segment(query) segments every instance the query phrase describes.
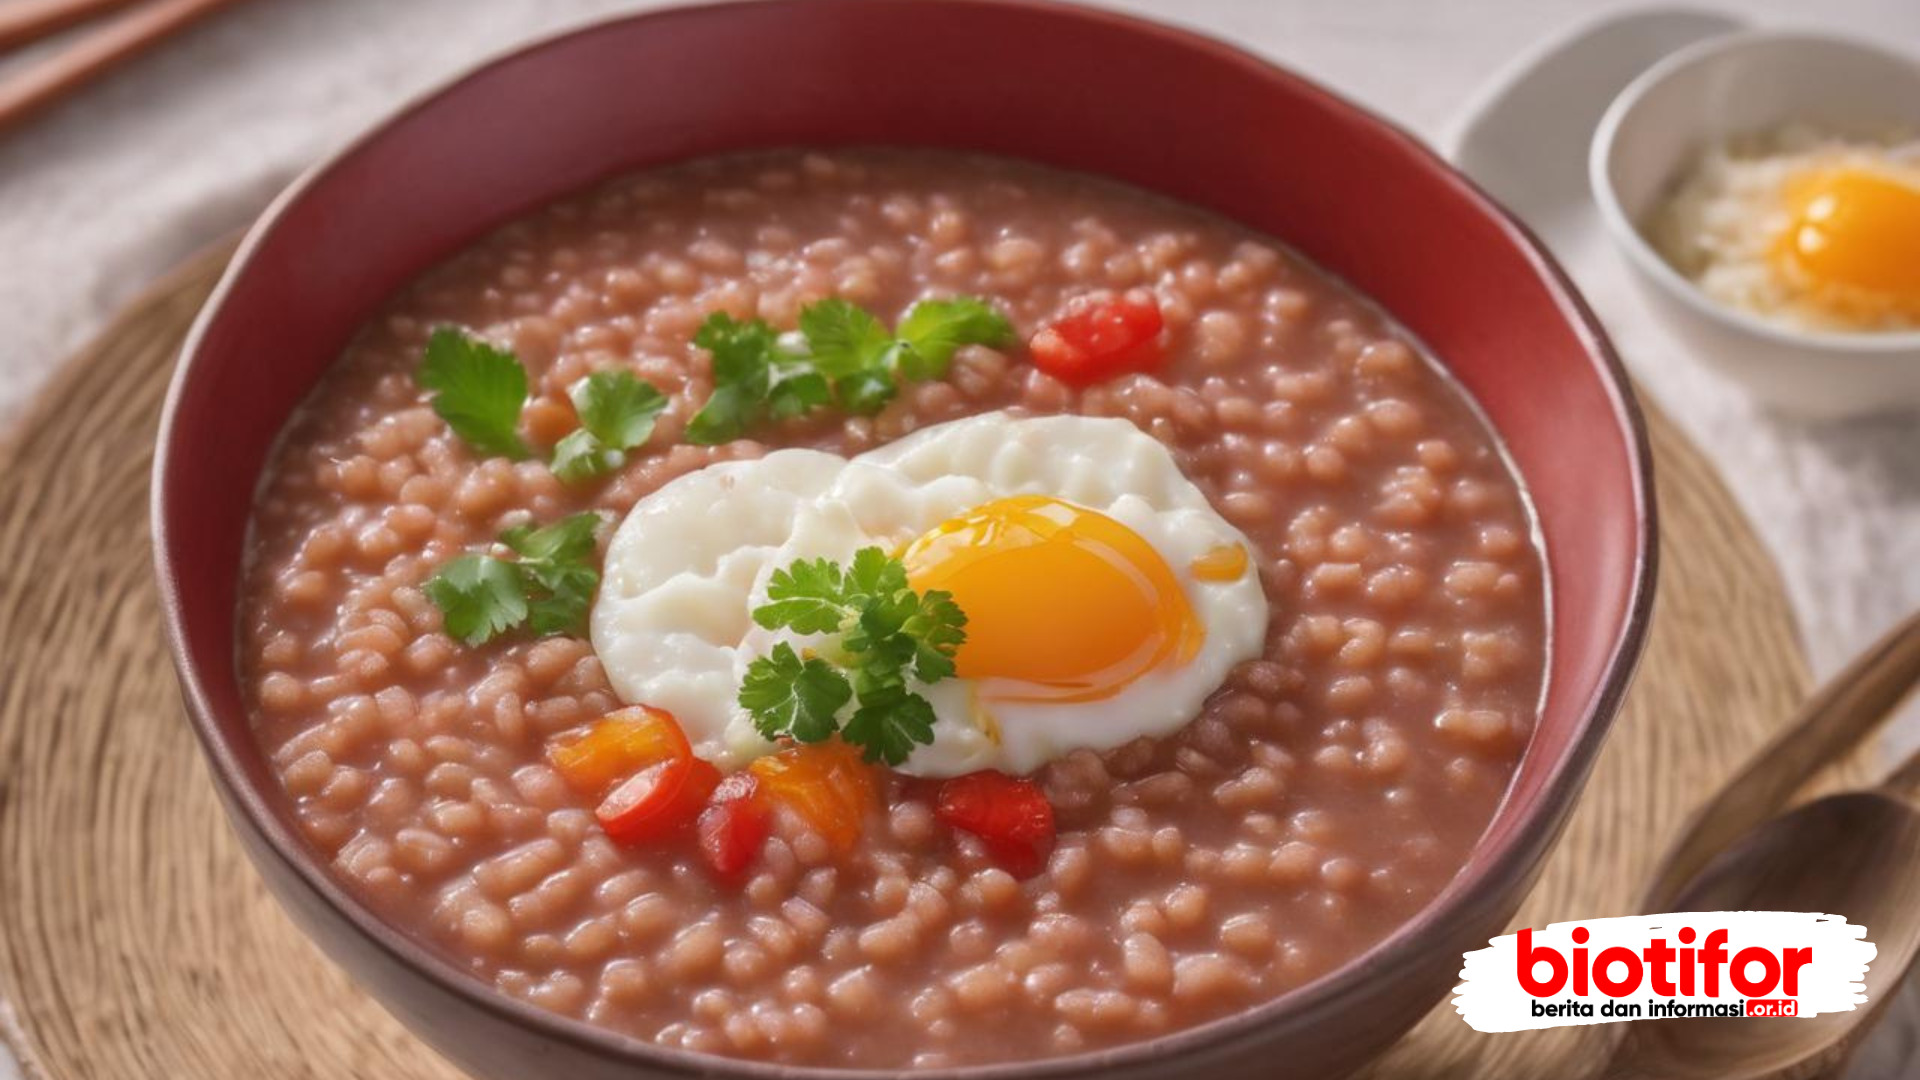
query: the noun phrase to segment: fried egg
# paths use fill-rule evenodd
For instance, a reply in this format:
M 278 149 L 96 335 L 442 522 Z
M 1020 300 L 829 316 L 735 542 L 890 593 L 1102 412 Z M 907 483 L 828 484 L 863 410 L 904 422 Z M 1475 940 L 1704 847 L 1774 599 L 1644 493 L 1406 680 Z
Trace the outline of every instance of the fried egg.
M 860 548 L 877 546 L 902 560 L 916 590 L 948 590 L 969 618 L 954 677 L 912 687 L 935 708 L 934 742 L 917 748 L 901 769 L 922 776 L 951 776 L 987 767 L 1023 774 L 1078 748 L 1109 749 L 1139 737 L 1171 735 L 1192 720 L 1232 667 L 1263 652 L 1269 610 L 1249 543 L 1183 474 L 1165 447 L 1124 419 L 1065 416 L 1023 419 L 997 412 L 931 427 L 852 459 L 813 450 L 780 450 L 757 460 L 716 464 L 679 478 L 639 502 L 621 523 L 609 548 L 591 623 L 593 645 L 616 692 L 626 701 L 673 711 L 700 755 L 731 769 L 773 749 L 735 699 L 748 664 L 784 640 L 803 653 L 815 639 L 757 626 L 750 613 L 765 602 L 769 577 L 799 559 L 828 558 L 845 564 Z
M 1802 326 L 1821 329 L 1894 330 L 1920 328 L 1920 143 L 1848 141 L 1797 125 L 1710 147 L 1651 221 L 1650 236 L 1668 260 L 1714 298 L 1735 307 Z

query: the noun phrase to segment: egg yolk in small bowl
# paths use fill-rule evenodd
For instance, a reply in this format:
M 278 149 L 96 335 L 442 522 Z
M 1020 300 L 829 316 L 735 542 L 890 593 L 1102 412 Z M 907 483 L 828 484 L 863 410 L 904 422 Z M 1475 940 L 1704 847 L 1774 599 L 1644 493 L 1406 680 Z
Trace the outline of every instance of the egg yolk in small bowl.
M 1791 181 L 1784 190 L 1788 221 L 1770 252 L 1774 269 L 1813 305 L 1844 321 L 1869 324 L 1893 318 L 1920 319 L 1920 179 L 1862 167 L 1818 170 Z

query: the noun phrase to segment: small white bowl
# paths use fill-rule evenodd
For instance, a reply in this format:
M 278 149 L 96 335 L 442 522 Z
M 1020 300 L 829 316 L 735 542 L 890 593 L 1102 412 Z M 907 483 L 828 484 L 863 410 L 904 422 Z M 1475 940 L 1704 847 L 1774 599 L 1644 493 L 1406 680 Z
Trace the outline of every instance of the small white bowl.
M 1604 225 L 1653 303 L 1698 354 L 1746 383 L 1762 402 L 1783 413 L 1819 420 L 1920 408 L 1920 332 L 1859 332 L 1802 330 L 1709 299 L 1650 245 L 1639 227 L 1699 149 L 1723 138 L 1797 122 L 1845 136 L 1871 137 L 1898 128 L 1920 134 L 1920 61 L 1862 42 L 1818 33 L 1752 30 L 1704 41 L 1673 54 L 1641 74 L 1615 100 L 1596 130 L 1589 156 L 1589 177 Z

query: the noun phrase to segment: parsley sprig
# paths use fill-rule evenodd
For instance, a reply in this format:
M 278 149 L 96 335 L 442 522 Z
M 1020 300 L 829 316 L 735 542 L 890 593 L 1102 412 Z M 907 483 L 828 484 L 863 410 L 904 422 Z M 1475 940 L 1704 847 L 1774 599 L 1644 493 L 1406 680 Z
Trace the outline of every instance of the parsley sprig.
M 846 568 L 828 559 L 799 560 L 769 578 L 768 602 L 752 611 L 753 619 L 764 628 L 833 635 L 804 658 L 784 641 L 749 665 L 737 698 L 763 736 L 818 743 L 838 732 L 843 740 L 862 749 L 865 759 L 898 766 L 920 745 L 932 744 L 935 714 L 930 703 L 910 687 L 909 678 L 926 685 L 955 674 L 954 655 L 965 639 L 966 616 L 946 591 L 917 592 L 910 587 L 905 566 L 875 546 L 859 550 Z M 856 709 L 842 724 L 837 716 L 851 701 Z
M 591 561 L 596 549 L 595 533 L 602 520 L 595 512 L 581 512 L 547 526 L 519 525 L 500 534 L 499 541 L 518 556 L 513 561 L 488 554 L 466 554 L 447 563 L 425 585 L 426 596 L 443 611 L 445 631 L 472 647 L 526 624 L 536 635 L 580 633 L 583 629 L 599 576 Z
M 523 460 L 532 455 L 518 431 L 530 387 L 526 369 L 515 355 L 454 327 L 440 327 L 432 333 L 417 375 L 418 383 L 434 392 L 432 407 L 464 441 L 481 454 Z M 556 443 L 550 465 L 555 475 L 567 483 L 579 483 L 622 466 L 626 452 L 645 443 L 669 400 L 658 388 L 626 371 L 611 370 L 593 373 L 576 383 L 568 392 L 582 426 Z
M 715 389 L 687 426 L 688 441 L 708 445 L 734 440 L 765 418 L 782 419 L 833 404 L 855 415 L 872 415 L 898 394 L 901 383 L 943 377 L 954 353 L 965 344 L 1003 347 L 1015 337 L 1010 322 L 986 301 L 972 297 L 918 301 L 892 332 L 866 310 L 838 297 L 807 305 L 800 313 L 797 340 L 781 338 L 764 320 L 739 321 L 724 312 L 711 315 L 695 335 L 693 344 L 712 353 Z

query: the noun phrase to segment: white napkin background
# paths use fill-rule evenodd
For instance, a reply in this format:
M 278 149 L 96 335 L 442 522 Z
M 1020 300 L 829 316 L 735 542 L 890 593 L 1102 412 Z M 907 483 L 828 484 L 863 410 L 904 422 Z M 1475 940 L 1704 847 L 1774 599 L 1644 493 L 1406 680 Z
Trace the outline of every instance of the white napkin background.
M 0 140 L 0 433 L 63 357 L 94 335 L 112 312 L 168 266 L 247 221 L 299 170 L 403 99 L 518 41 L 604 13 L 656 5 L 604 0 L 255 0 L 192 31 Z M 1576 269 L 1636 374 L 1716 461 L 1783 569 L 1816 670 L 1828 673 L 1920 601 L 1920 420 L 1910 418 L 1817 429 L 1757 415 L 1733 385 L 1673 353 L 1636 299 L 1610 284 L 1605 270 Z M 1315 77 L 1431 139 L 1487 75 L 1534 41 L 1603 9 L 1636 6 L 1634 0 L 1130 0 L 1115 4 L 1227 38 Z M 1910 0 L 1752 0 L 1718 5 L 1754 19 L 1848 30 L 1920 52 L 1920 4 Z M 1858 1077 L 1920 1076 L 1914 1025 L 1888 1025 L 1852 1071 Z M 1920 717 L 1911 712 L 1887 740 L 1890 753 L 1920 745 Z M 0 61 L 0 77 L 56 47 L 57 43 Z M 12 1073 L 0 1047 L 0 1080 Z

